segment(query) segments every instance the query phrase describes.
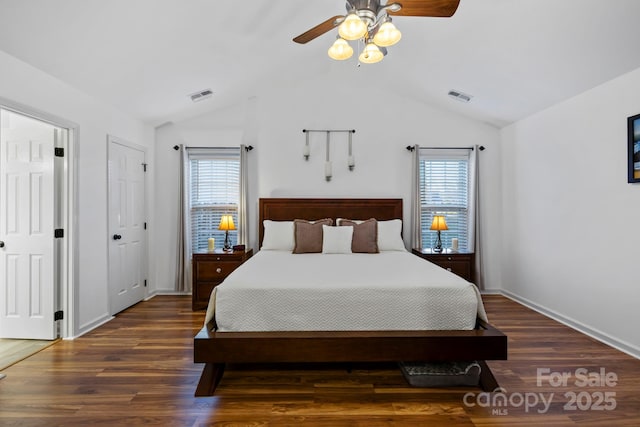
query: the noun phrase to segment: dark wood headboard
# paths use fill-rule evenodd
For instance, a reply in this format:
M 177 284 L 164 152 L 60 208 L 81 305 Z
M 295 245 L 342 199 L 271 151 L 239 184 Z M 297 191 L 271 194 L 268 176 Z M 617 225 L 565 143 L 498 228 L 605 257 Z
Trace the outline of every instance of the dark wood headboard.
M 321 198 L 259 198 L 259 246 L 262 246 L 264 231 L 263 220 L 286 221 L 297 219 L 315 220 L 325 218 L 332 218 L 335 224 L 336 218 L 363 219 L 375 218 L 380 220 L 403 219 L 403 199 L 373 199 Z

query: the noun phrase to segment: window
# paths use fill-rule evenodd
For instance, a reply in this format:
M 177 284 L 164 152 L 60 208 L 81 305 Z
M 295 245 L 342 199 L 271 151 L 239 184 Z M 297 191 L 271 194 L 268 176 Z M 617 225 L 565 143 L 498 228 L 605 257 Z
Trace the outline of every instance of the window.
M 447 150 L 421 149 L 420 154 L 419 180 L 420 192 L 420 219 L 422 242 L 422 248 L 429 248 L 434 246 L 438 231 L 429 230 L 434 215 L 444 215 L 449 230 L 441 232 L 443 248 L 451 248 L 451 238 L 459 238 L 459 250 L 469 250 L 469 152 L 465 150 Z
M 235 226 L 238 227 L 238 212 L 240 189 L 240 152 L 238 148 L 232 149 L 219 148 L 215 149 L 189 149 L 189 204 L 191 228 L 191 240 L 192 252 L 207 250 L 209 237 L 215 238 L 215 248 L 222 248 L 225 237 L 225 231 L 218 230 L 221 216 L 230 213 L 233 217 Z M 237 231 L 229 231 L 230 245 L 236 245 L 238 238 Z

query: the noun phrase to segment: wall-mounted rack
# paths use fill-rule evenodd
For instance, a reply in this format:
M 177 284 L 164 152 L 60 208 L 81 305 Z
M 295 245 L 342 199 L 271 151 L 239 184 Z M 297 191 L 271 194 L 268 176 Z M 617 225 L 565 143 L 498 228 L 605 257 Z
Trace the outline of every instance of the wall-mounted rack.
M 302 131 L 306 134 L 305 143 L 303 154 L 305 161 L 308 161 L 310 156 L 310 133 L 326 133 L 326 149 L 325 172 L 325 177 L 326 181 L 330 181 L 332 176 L 332 164 L 330 160 L 330 133 L 348 133 L 348 160 L 347 164 L 350 171 L 353 171 L 355 167 L 355 161 L 352 150 L 352 135 L 357 131 L 354 129 L 342 130 L 320 129 L 303 129 Z

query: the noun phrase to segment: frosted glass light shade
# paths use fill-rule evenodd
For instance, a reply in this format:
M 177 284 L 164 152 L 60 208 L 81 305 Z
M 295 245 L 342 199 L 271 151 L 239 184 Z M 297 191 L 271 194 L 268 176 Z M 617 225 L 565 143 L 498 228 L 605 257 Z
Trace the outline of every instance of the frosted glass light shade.
M 374 43 L 379 46 L 386 47 L 391 46 L 397 43 L 401 38 L 401 32 L 396 28 L 392 22 L 388 21 L 381 25 L 373 39 Z
M 359 56 L 360 63 L 361 62 L 369 64 L 376 63 L 382 60 L 384 56 L 378 47 L 374 43 L 370 42 L 365 46 L 365 48 Z
M 349 58 L 353 55 L 353 48 L 349 45 L 347 41 L 342 38 L 338 38 L 328 50 L 328 56 L 335 60 L 345 60 Z
M 343 39 L 348 40 L 356 40 L 362 38 L 366 34 L 367 30 L 367 26 L 363 20 L 354 12 L 350 12 L 345 19 L 340 25 L 338 29 L 339 34 Z

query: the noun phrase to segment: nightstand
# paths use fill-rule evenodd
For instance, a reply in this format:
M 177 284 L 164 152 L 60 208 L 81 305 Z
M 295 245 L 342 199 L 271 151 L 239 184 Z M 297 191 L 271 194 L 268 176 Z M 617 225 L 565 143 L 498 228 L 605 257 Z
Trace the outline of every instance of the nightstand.
M 193 253 L 192 262 L 192 310 L 205 309 L 208 305 L 211 292 L 218 285 L 234 270 L 244 263 L 248 259 L 253 255 L 253 248 L 246 251 L 223 251 L 218 249 L 213 252 L 204 251 Z
M 470 282 L 474 283 L 475 259 L 475 255 L 473 252 L 463 251 L 453 252 L 449 249 L 445 249 L 440 253 L 434 252 L 431 248 L 423 249 L 417 249 L 412 249 L 412 253 L 454 273 Z

